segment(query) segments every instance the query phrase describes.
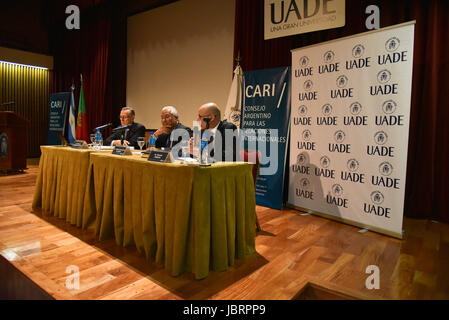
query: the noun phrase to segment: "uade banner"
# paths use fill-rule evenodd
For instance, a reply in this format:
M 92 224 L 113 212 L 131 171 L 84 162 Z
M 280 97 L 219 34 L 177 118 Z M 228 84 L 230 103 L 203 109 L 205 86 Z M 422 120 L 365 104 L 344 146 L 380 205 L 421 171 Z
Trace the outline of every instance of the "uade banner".
M 256 186 L 256 204 L 278 209 L 282 209 L 285 160 L 288 134 L 289 130 L 290 100 L 290 67 L 277 68 L 244 72 L 243 101 L 241 127 L 245 132 L 249 142 L 249 148 L 257 146 L 260 156 L 261 167 Z
M 293 207 L 306 209 L 333 219 L 401 238 L 405 188 L 411 92 L 413 56 L 414 22 L 403 24 L 332 41 L 292 51 L 292 90 L 289 203 Z

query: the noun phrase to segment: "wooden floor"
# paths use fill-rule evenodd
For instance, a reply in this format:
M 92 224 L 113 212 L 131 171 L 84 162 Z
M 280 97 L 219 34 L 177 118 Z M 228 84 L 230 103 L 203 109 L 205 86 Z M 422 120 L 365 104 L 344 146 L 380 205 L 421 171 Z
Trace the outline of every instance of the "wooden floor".
M 0 255 L 50 296 L 56 299 L 345 299 L 449 299 L 449 225 L 425 220 L 404 219 L 406 239 L 399 240 L 371 232 L 360 233 L 358 228 L 310 215 L 302 215 L 293 209 L 280 211 L 257 206 L 257 213 L 263 230 L 257 234 L 256 243 L 257 253 L 238 263 L 225 272 L 212 272 L 205 280 L 194 280 L 192 273 L 173 278 L 162 266 L 147 260 L 133 248 L 121 248 L 112 240 L 99 242 L 90 231 L 84 231 L 70 225 L 63 220 L 38 212 L 32 213 L 31 206 L 38 166 L 30 165 L 26 173 L 0 177 Z M 367 290 L 365 282 L 368 276 L 365 269 L 371 265 L 378 266 L 380 273 L 380 289 Z M 67 273 L 67 267 L 75 265 L 80 271 L 80 288 L 68 290 L 65 282 L 72 273 Z M 8 275 L 3 271 L 0 275 L 0 284 Z

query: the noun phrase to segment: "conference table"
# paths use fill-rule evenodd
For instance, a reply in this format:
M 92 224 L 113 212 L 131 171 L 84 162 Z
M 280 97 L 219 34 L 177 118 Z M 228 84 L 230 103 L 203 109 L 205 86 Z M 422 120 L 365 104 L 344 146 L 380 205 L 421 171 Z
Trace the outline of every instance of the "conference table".
M 242 259 L 255 252 L 255 194 L 252 173 L 252 164 L 240 162 L 232 163 L 215 163 L 208 167 L 178 163 L 161 163 L 148 161 L 139 155 L 126 156 L 114 155 L 109 151 L 78 150 L 69 148 L 41 146 L 42 153 L 38 178 L 32 208 L 39 207 L 79 227 L 92 229 L 100 240 L 115 238 L 117 244 L 124 246 L 136 246 L 147 258 L 161 264 L 174 276 L 191 271 L 197 280 L 208 276 L 209 271 L 224 271 L 235 264 L 235 259 Z

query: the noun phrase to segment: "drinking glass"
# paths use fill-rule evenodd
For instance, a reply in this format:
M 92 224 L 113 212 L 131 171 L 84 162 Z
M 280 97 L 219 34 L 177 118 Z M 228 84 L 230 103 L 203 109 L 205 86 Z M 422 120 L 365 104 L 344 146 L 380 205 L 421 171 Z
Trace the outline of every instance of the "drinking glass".
M 90 134 L 90 138 L 92 146 L 93 148 L 95 145 L 95 134 Z
M 181 143 L 182 157 L 185 158 L 190 157 L 190 147 L 189 140 L 182 140 Z
M 145 137 L 138 137 L 137 139 L 137 143 L 141 151 L 142 151 L 142 148 L 145 144 Z

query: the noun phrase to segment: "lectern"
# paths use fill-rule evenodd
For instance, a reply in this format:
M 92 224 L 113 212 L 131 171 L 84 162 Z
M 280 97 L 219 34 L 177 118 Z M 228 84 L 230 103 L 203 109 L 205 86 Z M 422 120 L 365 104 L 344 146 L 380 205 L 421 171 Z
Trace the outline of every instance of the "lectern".
M 0 171 L 13 171 L 26 169 L 27 143 L 27 131 L 30 124 L 30 121 L 22 117 L 11 111 L 0 111 Z

